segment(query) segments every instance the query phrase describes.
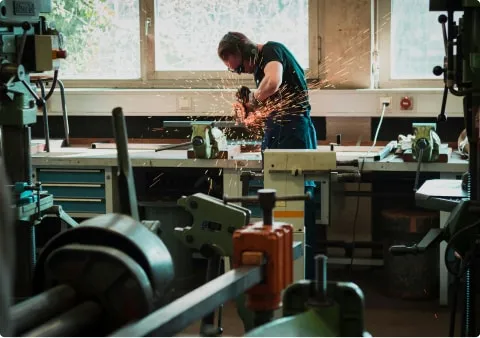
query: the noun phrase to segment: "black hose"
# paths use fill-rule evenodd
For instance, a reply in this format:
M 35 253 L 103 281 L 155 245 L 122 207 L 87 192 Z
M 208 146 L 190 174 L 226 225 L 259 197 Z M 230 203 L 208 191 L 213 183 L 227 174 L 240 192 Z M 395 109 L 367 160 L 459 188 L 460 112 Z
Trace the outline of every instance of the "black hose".
M 53 94 L 56 87 L 58 76 L 58 69 L 54 71 L 54 75 L 53 77 L 52 84 L 49 91 L 45 97 L 45 101 L 49 101 L 48 100 L 52 95 Z

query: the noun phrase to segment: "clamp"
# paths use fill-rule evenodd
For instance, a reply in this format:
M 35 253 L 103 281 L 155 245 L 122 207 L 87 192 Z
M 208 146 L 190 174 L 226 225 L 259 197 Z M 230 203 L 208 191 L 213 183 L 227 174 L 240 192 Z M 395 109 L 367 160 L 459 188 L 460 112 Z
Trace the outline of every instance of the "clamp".
M 310 194 L 294 196 L 277 197 L 275 189 L 259 189 L 256 196 L 251 196 L 235 198 L 224 197 L 224 202 L 258 202 L 263 210 L 263 222 L 257 222 L 236 231 L 233 236 L 233 264 L 234 268 L 247 265 L 265 265 L 265 282 L 257 285 L 247 291 L 247 307 L 255 312 L 254 326 L 262 325 L 273 318 L 273 311 L 279 308 L 282 302 L 282 291 L 293 282 L 293 255 L 292 251 L 293 237 L 293 225 L 273 221 L 273 209 L 277 201 L 307 200 L 311 198 Z
M 176 203 L 181 206 L 193 216 L 193 222 L 191 226 L 183 228 L 179 227 L 174 229 L 174 234 L 185 246 L 198 251 L 208 259 L 208 263 L 206 281 L 207 283 L 216 278 L 220 275 L 221 257 L 232 257 L 234 252 L 232 238 L 234 232 L 248 224 L 250 220 L 250 210 L 241 206 L 233 205 L 225 205 L 221 200 L 202 193 L 198 193 L 193 195 L 181 197 Z M 222 307 L 220 307 L 218 313 L 218 321 L 216 329 L 214 326 L 215 312 L 209 314 L 202 319 L 201 332 L 201 336 L 219 336 L 222 332 Z
M 225 205 L 221 200 L 202 193 L 195 194 L 181 197 L 176 203 L 181 206 L 193 216 L 193 221 L 192 225 L 184 228 L 180 227 L 174 229 L 175 236 L 188 247 L 195 250 L 204 251 L 206 246 L 213 248 L 216 254 L 220 256 L 233 256 L 234 248 L 233 250 L 232 236 L 236 230 L 248 224 L 250 220 L 250 210 L 236 205 Z

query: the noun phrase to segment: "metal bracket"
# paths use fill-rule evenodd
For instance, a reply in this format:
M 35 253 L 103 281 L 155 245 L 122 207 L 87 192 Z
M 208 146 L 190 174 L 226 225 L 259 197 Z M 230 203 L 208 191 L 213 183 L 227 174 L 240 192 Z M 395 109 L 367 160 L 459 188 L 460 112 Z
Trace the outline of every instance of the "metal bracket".
M 225 205 L 222 200 L 213 197 L 202 193 L 198 193 L 187 197 L 182 197 L 176 203 L 181 206 L 193 215 L 193 222 L 192 226 L 181 228 L 174 228 L 175 234 L 188 248 L 200 250 L 205 246 L 211 246 L 219 256 L 233 256 L 233 247 L 232 236 L 234 232 L 249 223 L 251 213 L 249 209 L 236 205 Z

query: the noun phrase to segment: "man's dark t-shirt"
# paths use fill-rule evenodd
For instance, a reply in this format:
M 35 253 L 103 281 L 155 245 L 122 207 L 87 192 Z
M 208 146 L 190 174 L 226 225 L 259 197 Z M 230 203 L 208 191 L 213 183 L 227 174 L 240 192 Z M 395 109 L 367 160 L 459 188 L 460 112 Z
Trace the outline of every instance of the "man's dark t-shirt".
M 317 149 L 317 141 L 316 132 L 310 117 L 311 107 L 309 101 L 307 84 L 303 69 L 292 54 L 283 44 L 269 41 L 263 47 L 258 56 L 257 66 L 254 72 L 254 78 L 257 88 L 265 76 L 264 71 L 266 64 L 272 61 L 277 61 L 281 63 L 283 67 L 283 72 L 282 83 L 279 90 L 266 101 L 267 108 L 272 104 L 273 110 L 268 116 L 265 122 L 264 135 L 262 143 L 262 150 L 269 149 Z M 313 181 L 306 181 L 305 186 L 315 186 Z
M 271 113 L 272 117 L 280 123 L 285 124 L 286 122 L 296 120 L 300 116 L 309 117 L 311 108 L 309 102 L 307 82 L 305 78 L 303 69 L 289 50 L 283 44 L 269 41 L 263 47 L 258 56 L 259 60 L 258 65 L 253 73 L 257 88 L 265 76 L 264 71 L 266 64 L 272 61 L 277 61 L 281 63 L 283 67 L 283 76 L 282 83 L 278 92 L 270 99 L 268 104 L 273 104 L 279 109 Z

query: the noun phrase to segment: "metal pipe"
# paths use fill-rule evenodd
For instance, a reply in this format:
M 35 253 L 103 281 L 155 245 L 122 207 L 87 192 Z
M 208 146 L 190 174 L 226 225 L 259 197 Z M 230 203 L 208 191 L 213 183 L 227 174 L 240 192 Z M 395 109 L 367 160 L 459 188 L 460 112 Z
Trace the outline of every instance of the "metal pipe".
M 319 302 L 325 302 L 327 299 L 327 256 L 323 255 L 317 255 L 315 258 L 316 281 L 315 285 L 316 291 L 316 296 Z
M 63 121 L 64 127 L 65 145 L 68 146 L 70 145 L 69 134 L 70 133 L 69 128 L 68 115 L 65 96 L 65 90 L 63 82 L 57 78 L 56 82 L 58 83 L 60 89 L 60 93 L 62 109 Z
M 64 285 L 60 285 L 15 305 L 10 310 L 11 319 L 14 324 L 15 335 L 18 335 L 42 323 L 56 315 L 74 306 L 76 298 L 76 293 L 71 287 Z
M 200 331 L 201 336 L 206 336 L 212 333 L 217 336 L 223 332 L 222 327 L 214 328 L 215 320 L 215 311 L 206 315 L 202 320 Z M 207 270 L 206 283 L 210 282 L 216 278 L 221 275 L 221 266 L 222 260 L 221 256 L 217 255 L 218 254 L 213 254 L 213 256 L 209 257 L 208 261 Z M 219 309 L 219 320 L 221 317 L 222 313 Z
M 129 215 L 136 220 L 140 221 L 134 178 L 128 151 L 128 140 L 126 124 L 122 108 L 117 107 L 112 110 L 114 135 L 115 137 L 117 147 L 118 169 L 118 186 L 120 201 L 120 209 L 122 214 Z
M 174 149 L 186 146 L 188 146 L 192 145 L 192 142 L 190 141 L 188 142 L 180 143 L 178 144 L 166 145 L 159 148 L 155 149 L 155 152 L 159 152 L 160 151 Z
M 178 299 L 138 321 L 115 332 L 110 336 L 123 337 L 133 337 L 156 336 L 171 337 L 190 325 L 192 323 L 202 318 L 229 300 L 233 299 L 263 280 L 263 266 L 255 266 L 253 267 L 241 267 L 230 271 Z
M 90 301 L 81 304 L 53 319 L 23 334 L 24 337 L 71 337 L 82 333 L 91 326 L 99 324 L 95 323 L 101 318 L 102 312 L 102 308 L 95 302 Z
M 49 127 L 48 114 L 47 105 L 45 99 L 46 96 L 44 84 L 42 80 L 38 80 L 37 83 L 39 85 L 41 92 L 41 98 L 43 101 L 42 107 L 44 124 L 45 143 L 45 150 L 46 152 L 50 152 L 50 140 Z

